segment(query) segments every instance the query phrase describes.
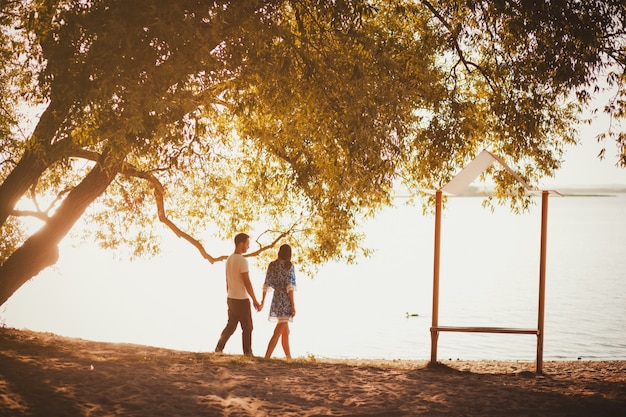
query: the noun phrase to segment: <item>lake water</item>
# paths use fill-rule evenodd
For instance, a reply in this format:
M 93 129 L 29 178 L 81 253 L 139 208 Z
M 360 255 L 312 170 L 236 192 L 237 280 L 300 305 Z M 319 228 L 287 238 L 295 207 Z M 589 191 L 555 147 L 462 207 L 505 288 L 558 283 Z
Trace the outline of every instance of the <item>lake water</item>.
M 107 254 L 88 246 L 74 248 L 63 246 L 59 264 L 24 285 L 0 310 L 0 324 L 94 340 L 137 343 L 191 351 L 212 351 L 226 320 L 223 264 L 211 265 L 204 261 L 184 242 L 173 242 L 159 259 L 131 263 L 116 261 Z M 400 200 L 397 207 L 386 210 L 366 225 L 367 245 L 377 251 L 371 258 L 361 260 L 357 265 L 328 264 L 312 279 L 298 275 L 297 315 L 291 326 L 291 344 L 293 356 L 407 359 L 426 359 L 430 358 L 434 216 L 421 214 L 421 208 L 403 206 Z M 544 360 L 626 360 L 626 194 L 618 194 L 606 197 L 550 197 L 549 204 Z M 540 198 L 531 212 L 517 216 L 500 206 L 493 213 L 481 206 L 482 198 L 462 197 L 449 199 L 442 219 L 441 271 L 439 325 L 537 327 L 540 226 Z M 439 338 L 438 359 L 535 360 L 536 351 L 535 335 L 463 333 L 442 333 Z M 263 355 L 274 325 L 267 320 L 267 310 L 254 314 L 253 348 L 256 355 Z M 236 331 L 224 351 L 241 353 L 241 338 Z M 264 270 L 252 269 L 252 281 L 259 294 Z M 279 345 L 274 354 L 282 355 Z

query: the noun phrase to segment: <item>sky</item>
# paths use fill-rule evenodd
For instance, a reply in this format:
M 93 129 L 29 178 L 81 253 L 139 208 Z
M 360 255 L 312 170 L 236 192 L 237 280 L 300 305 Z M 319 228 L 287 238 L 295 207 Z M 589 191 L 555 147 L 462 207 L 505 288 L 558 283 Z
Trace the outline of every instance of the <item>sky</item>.
M 615 143 L 611 142 L 607 142 L 602 144 L 597 142 L 591 133 L 582 139 L 582 145 L 571 147 L 566 151 L 565 160 L 562 166 L 553 178 L 545 178 L 542 185 L 567 186 L 606 185 L 622 185 L 626 186 L 626 169 L 617 167 L 617 149 Z M 601 161 L 597 156 L 604 145 L 606 148 L 605 158 Z
M 615 141 L 610 139 L 600 143 L 596 140 L 597 135 L 608 130 L 609 126 L 609 118 L 603 113 L 598 113 L 590 125 L 579 125 L 579 145 L 568 147 L 561 167 L 552 178 L 545 178 L 540 185 L 545 186 L 571 186 L 604 185 L 626 185 L 626 169 L 617 167 L 618 151 Z M 599 107 L 603 105 L 607 97 L 611 95 L 610 91 L 603 96 L 596 99 L 591 105 Z M 599 160 L 598 155 L 604 147 L 606 150 L 604 160 Z M 587 118 L 587 113 L 582 116 Z

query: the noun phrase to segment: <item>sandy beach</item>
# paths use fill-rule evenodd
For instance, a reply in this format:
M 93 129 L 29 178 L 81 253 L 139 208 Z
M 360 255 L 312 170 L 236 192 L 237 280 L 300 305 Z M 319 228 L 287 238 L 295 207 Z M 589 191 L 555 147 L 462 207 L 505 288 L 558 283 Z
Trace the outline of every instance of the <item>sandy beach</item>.
M 178 351 L 138 345 L 95 342 L 30 331 L 0 328 L 0 416 L 353 416 L 626 416 L 626 362 L 545 362 L 543 375 L 535 375 L 533 362 L 445 361 L 430 367 L 427 361 L 345 360 L 310 357 L 291 360 L 248 358 L 242 356 Z

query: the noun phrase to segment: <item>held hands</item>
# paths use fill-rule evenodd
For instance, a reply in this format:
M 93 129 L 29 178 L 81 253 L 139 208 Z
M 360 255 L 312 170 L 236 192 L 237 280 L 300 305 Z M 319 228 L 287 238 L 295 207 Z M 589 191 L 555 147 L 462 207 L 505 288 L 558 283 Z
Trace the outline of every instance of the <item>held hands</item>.
M 264 292 L 263 291 L 263 296 L 261 302 L 256 304 L 255 307 L 258 313 L 259 312 L 262 310 L 262 309 L 264 305 L 266 293 Z

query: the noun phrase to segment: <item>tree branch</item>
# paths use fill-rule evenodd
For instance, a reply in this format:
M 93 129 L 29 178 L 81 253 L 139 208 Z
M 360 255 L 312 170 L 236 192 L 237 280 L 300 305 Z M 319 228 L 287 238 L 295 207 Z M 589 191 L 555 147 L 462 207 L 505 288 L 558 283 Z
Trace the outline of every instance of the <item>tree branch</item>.
M 291 235 L 297 223 L 294 223 L 288 231 L 278 232 L 279 234 L 277 238 L 268 245 L 262 246 L 256 251 L 243 256 L 250 257 L 257 256 L 263 252 L 271 248 L 275 247 L 278 242 L 285 237 Z M 266 231 L 260 235 L 262 235 L 270 231 Z M 258 244 L 258 238 L 257 241 Z
M 211 264 L 228 258 L 224 255 L 218 257 L 214 257 L 210 255 L 199 241 L 183 231 L 166 216 L 164 205 L 164 188 L 158 179 L 151 174 L 139 170 L 127 163 L 125 163 L 120 172 L 121 174 L 147 180 L 153 189 L 157 207 L 158 218 L 163 223 L 178 237 L 186 240 L 194 246 L 200 253 L 202 257 L 208 260 Z M 72 156 L 95 161 L 98 159 L 98 153 L 82 149 L 74 151 Z
M 198 250 L 203 258 L 207 260 L 212 264 L 218 262 L 226 260 L 229 255 L 223 255 L 215 257 L 208 253 L 201 242 L 182 230 L 166 216 L 164 201 L 165 190 L 163 186 L 157 178 L 150 172 L 141 171 L 126 162 L 120 172 L 121 174 L 146 180 L 153 188 L 159 221 L 166 225 L 177 237 L 182 238 L 187 241 Z M 281 232 L 270 244 L 262 246 L 255 251 L 244 255 L 247 257 L 252 257 L 257 256 L 271 248 L 275 247 L 280 240 L 293 233 L 296 223 L 289 230 Z M 80 149 L 74 152 L 72 156 L 90 160 L 97 161 L 100 155 L 97 152 Z
M 11 211 L 11 215 L 17 217 L 32 217 L 36 218 L 45 222 L 49 220 L 49 215 L 45 212 L 40 211 L 20 210 L 15 209 Z
M 431 12 L 444 26 L 449 31 L 456 53 L 468 72 L 472 72 L 470 67 L 477 69 L 484 78 L 491 89 L 491 90 L 496 91 L 492 83 L 492 80 L 481 66 L 467 59 L 458 41 L 459 29 L 455 30 L 450 24 L 428 0 L 421 0 L 422 2 Z
M 153 189 L 157 208 L 158 217 L 160 221 L 173 231 L 176 236 L 184 239 L 193 245 L 200 253 L 202 257 L 206 259 L 212 264 L 227 259 L 226 255 L 214 257 L 207 252 L 201 243 L 190 235 L 183 231 L 166 216 L 164 204 L 164 197 L 165 193 L 164 188 L 158 179 L 151 174 L 140 171 L 136 169 L 128 164 L 125 164 L 121 171 L 122 174 L 143 179 L 149 183 Z

